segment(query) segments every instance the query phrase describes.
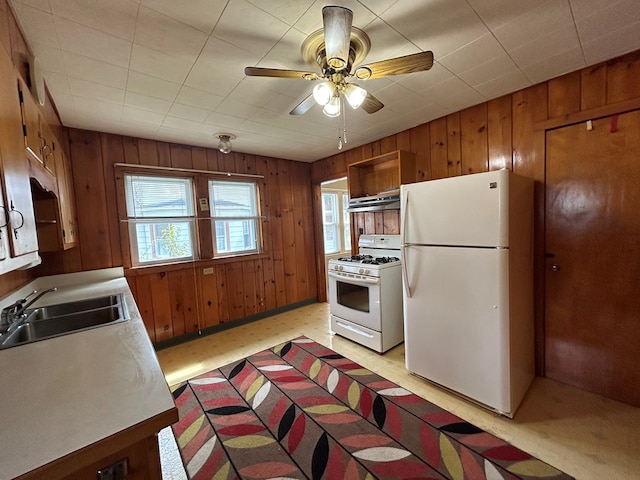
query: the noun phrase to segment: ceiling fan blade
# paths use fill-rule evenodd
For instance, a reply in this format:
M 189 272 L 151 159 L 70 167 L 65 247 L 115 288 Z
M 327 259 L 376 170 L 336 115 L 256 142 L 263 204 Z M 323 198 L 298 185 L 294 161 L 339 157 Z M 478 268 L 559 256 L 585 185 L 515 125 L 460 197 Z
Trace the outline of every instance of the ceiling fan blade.
M 324 36 L 326 56 L 328 65 L 333 68 L 339 70 L 343 69 L 347 64 L 349 57 L 350 42 L 353 14 L 351 10 L 347 8 L 336 6 L 327 6 L 322 9 L 323 17 Z
M 354 73 L 355 77 L 361 80 L 380 78 L 388 76 L 412 73 L 429 70 L 433 64 L 433 53 L 429 51 L 418 53 L 372 63 L 358 67 Z
M 245 75 L 250 76 L 275 77 L 280 78 L 291 78 L 313 80 L 320 78 L 316 73 L 304 71 L 291 70 L 254 67 L 245 67 Z
M 313 94 L 310 94 L 291 111 L 289 115 L 301 115 L 307 112 L 310 108 L 316 104 Z
M 375 97 L 371 93 L 367 92 L 365 99 L 360 107 L 365 111 L 370 114 L 374 113 L 383 108 L 384 104 Z

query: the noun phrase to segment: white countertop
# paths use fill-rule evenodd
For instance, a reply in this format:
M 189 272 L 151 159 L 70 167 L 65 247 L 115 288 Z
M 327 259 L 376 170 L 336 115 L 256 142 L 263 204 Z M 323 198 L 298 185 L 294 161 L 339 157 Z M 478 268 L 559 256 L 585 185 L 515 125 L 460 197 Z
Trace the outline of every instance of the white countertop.
M 47 294 L 32 306 L 41 306 L 100 296 L 123 293 L 131 320 L 19 346 L 0 350 L 0 478 L 13 478 L 174 408 L 174 402 L 126 280 L 118 268 L 89 272 L 40 278 L 0 301 L 1 308 L 32 290 L 58 286 L 58 291 Z

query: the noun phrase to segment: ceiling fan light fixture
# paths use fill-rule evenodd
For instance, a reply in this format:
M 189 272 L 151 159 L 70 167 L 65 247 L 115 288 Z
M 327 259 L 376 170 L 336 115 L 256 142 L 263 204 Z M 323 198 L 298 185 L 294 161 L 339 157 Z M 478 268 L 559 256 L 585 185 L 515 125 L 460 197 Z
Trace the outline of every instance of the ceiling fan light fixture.
M 336 94 L 336 89 L 335 85 L 331 82 L 323 82 L 316 85 L 313 89 L 313 95 L 314 99 L 318 104 L 322 106 L 327 105 L 330 101 Z
M 350 106 L 354 109 L 359 108 L 367 97 L 367 91 L 361 87 L 353 84 L 348 84 L 344 87 L 343 92 L 345 97 Z
M 323 112 L 326 116 L 333 117 L 338 117 L 341 112 L 341 103 L 339 95 L 337 95 L 332 97 L 328 103 L 324 107 Z
M 235 135 L 226 133 L 214 134 L 219 139 L 218 142 L 217 147 L 220 152 L 224 154 L 229 154 L 232 150 L 232 145 L 231 140 L 237 139 Z

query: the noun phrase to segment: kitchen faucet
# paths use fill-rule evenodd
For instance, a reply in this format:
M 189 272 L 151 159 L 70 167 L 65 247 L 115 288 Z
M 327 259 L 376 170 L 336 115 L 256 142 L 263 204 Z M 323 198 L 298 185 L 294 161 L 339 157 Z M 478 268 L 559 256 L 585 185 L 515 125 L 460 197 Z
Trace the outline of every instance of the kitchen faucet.
M 48 289 L 43 290 L 39 293 L 35 290 L 22 299 L 18 300 L 10 306 L 3 308 L 0 317 L 0 329 L 1 329 L 12 324 L 23 315 L 26 309 L 46 294 L 57 290 L 57 287 L 52 287 Z M 27 298 L 37 293 L 37 295 L 27 303 Z

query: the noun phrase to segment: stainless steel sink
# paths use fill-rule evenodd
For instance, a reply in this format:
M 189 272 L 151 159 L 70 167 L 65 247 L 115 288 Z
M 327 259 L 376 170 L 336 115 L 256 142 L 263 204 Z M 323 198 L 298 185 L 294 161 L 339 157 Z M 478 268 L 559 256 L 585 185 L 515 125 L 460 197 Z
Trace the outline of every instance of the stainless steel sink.
M 100 297 L 60 304 L 36 308 L 30 311 L 34 315 L 30 320 L 36 320 L 65 315 L 92 310 L 101 309 L 107 307 L 117 307 L 120 302 L 120 295 L 109 295 L 111 296 Z
M 122 294 L 118 294 L 37 308 L 25 311 L 26 317 L 0 337 L 0 349 L 7 348 L 53 337 L 69 334 L 93 328 L 109 325 L 128 320 L 129 316 Z

